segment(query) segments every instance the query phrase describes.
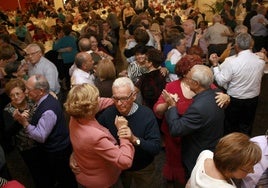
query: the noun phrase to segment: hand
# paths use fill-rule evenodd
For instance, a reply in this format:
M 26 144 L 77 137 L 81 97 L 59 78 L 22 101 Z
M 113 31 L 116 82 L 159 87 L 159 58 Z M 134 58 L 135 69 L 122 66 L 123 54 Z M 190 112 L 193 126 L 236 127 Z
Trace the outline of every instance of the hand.
M 177 94 L 171 94 L 169 93 L 165 90 L 163 90 L 162 93 L 162 95 L 169 107 L 170 106 L 176 106 L 176 103 L 179 99 Z
M 118 130 L 119 130 L 121 126 L 128 126 L 128 121 L 124 118 L 126 117 L 120 116 L 116 116 L 115 121 L 116 122 L 114 122 Z
M 74 174 L 79 174 L 81 171 L 77 163 L 76 164 L 76 159 L 75 161 L 73 154 L 74 156 L 73 152 L 70 157 L 70 159 L 69 164 L 71 169 Z
M 169 72 L 167 68 L 165 67 L 160 67 L 160 71 L 161 75 L 165 77 Z
M 216 97 L 215 97 L 217 105 L 221 108 L 226 107 L 230 102 L 230 96 L 221 92 L 216 92 Z
M 29 115 L 29 112 L 26 111 L 22 113 L 20 113 L 18 109 L 16 109 L 13 114 L 13 118 L 17 121 L 25 128 L 29 125 L 28 119 Z
M 127 126 L 123 125 L 125 126 L 121 126 L 118 130 L 117 134 L 119 137 L 120 138 L 125 138 L 131 140 L 131 139 L 133 136 L 131 129 Z

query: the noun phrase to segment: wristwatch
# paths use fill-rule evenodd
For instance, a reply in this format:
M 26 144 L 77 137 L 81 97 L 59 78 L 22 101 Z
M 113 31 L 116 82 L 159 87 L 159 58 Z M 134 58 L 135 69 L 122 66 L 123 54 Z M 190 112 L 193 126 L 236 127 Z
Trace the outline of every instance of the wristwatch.
M 139 138 L 138 137 L 135 141 L 135 145 L 139 146 L 141 142 Z

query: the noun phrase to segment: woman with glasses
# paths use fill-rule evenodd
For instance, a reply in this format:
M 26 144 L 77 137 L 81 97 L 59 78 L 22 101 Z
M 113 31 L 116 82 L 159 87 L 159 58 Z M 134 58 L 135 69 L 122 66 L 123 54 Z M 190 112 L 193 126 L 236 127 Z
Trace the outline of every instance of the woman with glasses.
M 30 138 L 25 132 L 22 125 L 13 117 L 15 109 L 18 109 L 21 113 L 26 112 L 30 115 L 28 117 L 30 120 L 35 108 L 34 103 L 27 98 L 25 94 L 26 87 L 24 81 L 18 78 L 10 80 L 5 86 L 5 90 L 6 94 L 10 97 L 11 101 L 9 104 L 7 104 L 3 112 L 4 120 L 5 142 L 8 143 L 9 147 L 16 146 L 24 160 L 31 172 L 31 167 L 32 161 L 34 157 L 33 151 L 36 145 L 36 142 Z
M 83 84 L 81 85 L 77 85 L 72 88 L 68 94 L 66 103 L 64 104 L 66 111 L 71 117 L 69 125 L 70 131 L 70 137 L 73 148 L 73 153 L 71 158 L 71 165 L 74 171 L 75 168 L 80 170 L 75 172 L 78 183 L 83 187 L 110 187 L 116 183 L 122 170 L 131 167 L 134 154 L 134 148 L 131 142 L 126 138 L 121 138 L 121 136 L 125 136 L 126 132 L 130 132 L 127 121 L 123 116 L 117 116 L 115 120 L 115 125 L 118 130 L 118 134 L 120 141 L 118 145 L 116 140 L 109 131 L 109 130 L 99 124 L 95 117 L 96 113 L 100 110 L 114 103 L 111 99 L 99 99 L 99 91 L 95 86 L 88 84 Z M 72 165 L 72 161 L 75 161 L 76 165 L 74 168 Z

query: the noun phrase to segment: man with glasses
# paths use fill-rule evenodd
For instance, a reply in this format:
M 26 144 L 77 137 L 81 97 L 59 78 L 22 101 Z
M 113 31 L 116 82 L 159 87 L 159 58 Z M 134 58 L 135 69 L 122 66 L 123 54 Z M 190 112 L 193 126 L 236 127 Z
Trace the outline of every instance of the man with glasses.
M 24 49 L 25 53 L 25 60 L 27 64 L 28 62 L 28 75 L 31 76 L 36 74 L 40 74 L 45 76 L 48 81 L 50 88 L 50 90 L 56 94 L 59 94 L 60 90 L 60 86 L 58 78 L 58 72 L 56 67 L 54 64 L 44 57 L 41 49 L 39 45 L 35 43 L 31 43 L 33 44 L 30 44 Z
M 130 187 L 133 179 L 136 187 L 151 187 L 153 182 L 154 162 L 154 156 L 158 154 L 161 148 L 160 133 L 158 125 L 155 117 L 152 111 L 148 108 L 144 106 L 139 105 L 133 101 L 137 100 L 136 99 L 136 91 L 133 82 L 129 78 L 125 77 L 120 77 L 115 80 L 112 87 L 114 105 L 108 108 L 100 115 L 98 119 L 99 123 L 108 128 L 114 137 L 119 141 L 117 133 L 117 129 L 114 123 L 116 115 L 124 116 L 127 120 L 131 131 L 130 132 L 126 132 L 124 137 L 129 139 L 135 147 L 135 153 L 133 163 L 131 168 L 122 172 L 121 179 L 124 187 Z

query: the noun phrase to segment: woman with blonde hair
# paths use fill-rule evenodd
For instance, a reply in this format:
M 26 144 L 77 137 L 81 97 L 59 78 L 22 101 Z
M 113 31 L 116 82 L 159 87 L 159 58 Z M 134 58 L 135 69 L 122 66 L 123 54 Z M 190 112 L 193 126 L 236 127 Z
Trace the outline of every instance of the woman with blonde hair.
M 127 124 L 127 120 L 123 117 L 116 117 L 115 124 L 118 130 L 118 134 L 120 141 L 118 146 L 116 139 L 110 134 L 109 130 L 99 124 L 95 118 L 97 112 L 111 104 L 110 99 L 99 99 L 99 91 L 95 86 L 88 84 L 83 84 L 81 85 L 77 85 L 71 89 L 67 97 L 66 103 L 64 104 L 66 111 L 71 117 L 69 125 L 70 131 L 70 137 L 73 148 L 73 153 L 71 161 L 76 161 L 76 165 L 81 170 L 75 174 L 77 180 L 80 185 L 87 188 L 92 187 L 110 187 L 116 183 L 120 174 L 122 169 L 126 169 L 132 166 L 134 152 L 134 147 L 128 139 L 120 137 L 125 131 L 129 131 L 129 128 Z
M 112 85 L 116 77 L 116 70 L 114 65 L 112 61 L 108 59 L 103 59 L 99 61 L 96 67 L 96 71 L 95 73 L 96 77 L 95 81 L 95 85 L 99 90 L 101 98 L 102 97 L 111 97 L 112 95 Z
M 197 160 L 197 162 L 192 172 L 190 180 L 188 181 L 187 188 L 192 187 L 207 188 L 211 187 L 232 188 L 236 187 L 232 179 L 241 179 L 245 177 L 250 173 L 254 173 L 254 165 L 256 164 L 261 160 L 262 152 L 260 148 L 257 144 L 250 140 L 250 137 L 242 133 L 235 132 L 225 136 L 220 140 L 216 146 L 214 153 L 208 150 L 201 152 Z

